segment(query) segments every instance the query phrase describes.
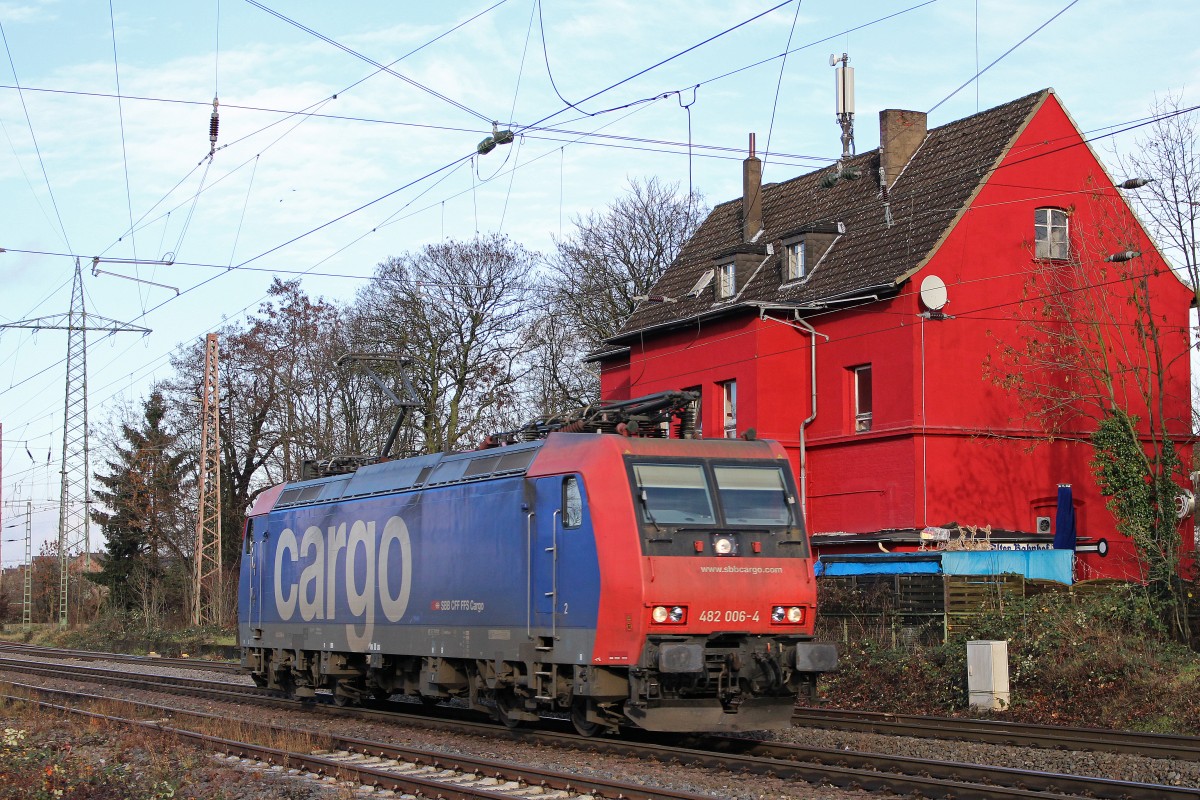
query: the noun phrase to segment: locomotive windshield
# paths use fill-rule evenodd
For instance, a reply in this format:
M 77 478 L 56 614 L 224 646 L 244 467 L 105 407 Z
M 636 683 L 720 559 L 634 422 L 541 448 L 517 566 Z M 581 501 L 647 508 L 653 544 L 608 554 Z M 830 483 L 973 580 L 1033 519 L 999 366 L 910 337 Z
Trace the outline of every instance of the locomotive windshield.
M 654 464 L 634 464 L 633 470 L 640 501 L 642 520 L 660 525 L 699 524 L 715 524 L 715 515 L 707 481 L 702 465 Z
M 786 488 L 781 469 L 773 467 L 714 466 L 713 471 L 726 523 L 730 525 L 786 525 L 792 521 Z
M 657 527 L 728 526 L 791 526 L 797 523 L 791 506 L 793 502 L 782 467 L 775 465 L 680 463 L 632 463 L 636 503 L 642 523 Z

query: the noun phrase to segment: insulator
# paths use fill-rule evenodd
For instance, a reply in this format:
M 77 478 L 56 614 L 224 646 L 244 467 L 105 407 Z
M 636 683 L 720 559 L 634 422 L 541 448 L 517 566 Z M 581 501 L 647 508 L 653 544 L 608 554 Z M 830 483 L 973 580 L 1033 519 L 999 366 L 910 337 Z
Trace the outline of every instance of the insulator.
M 488 136 L 477 145 L 477 153 L 481 155 L 486 155 L 496 148 L 496 141 L 492 136 Z
M 509 144 L 513 142 L 515 137 L 512 131 L 507 129 L 495 132 L 493 137 L 497 145 Z
M 210 157 L 215 151 L 215 145 L 218 138 L 219 120 L 218 109 L 219 103 L 218 98 L 214 95 L 213 105 L 213 109 L 210 120 L 209 137 L 211 145 L 210 148 Z

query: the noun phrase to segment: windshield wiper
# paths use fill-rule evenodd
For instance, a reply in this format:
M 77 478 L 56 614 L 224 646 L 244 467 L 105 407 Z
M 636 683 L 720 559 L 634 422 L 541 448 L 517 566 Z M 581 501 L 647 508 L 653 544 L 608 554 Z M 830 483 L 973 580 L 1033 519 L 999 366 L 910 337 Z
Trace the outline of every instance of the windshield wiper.
M 657 522 L 649 507 L 646 490 L 643 488 L 639 487 L 639 498 L 646 516 L 653 525 L 656 531 L 661 533 L 662 529 Z

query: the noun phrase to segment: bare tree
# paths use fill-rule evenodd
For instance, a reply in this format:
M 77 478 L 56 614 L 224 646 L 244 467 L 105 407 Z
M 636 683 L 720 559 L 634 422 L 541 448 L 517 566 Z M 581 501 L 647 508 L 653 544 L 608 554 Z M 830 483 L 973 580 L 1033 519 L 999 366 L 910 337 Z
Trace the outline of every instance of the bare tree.
M 1143 240 L 1116 201 L 1097 190 L 1085 199 L 1095 213 L 1094 230 L 1072 238 L 1069 259 L 1034 259 L 1023 302 L 1014 314 L 1015 328 L 998 336 L 996 355 L 985 358 L 985 370 L 995 383 L 1016 393 L 1028 418 L 1037 424 L 1049 440 L 1071 438 L 1093 446 L 1092 468 L 1119 531 L 1133 542 L 1140 558 L 1144 579 L 1172 634 L 1186 638 L 1185 605 L 1178 579 L 1181 557 L 1180 523 L 1174 507 L 1184 473 L 1177 449 L 1189 433 L 1187 387 L 1177 397 L 1178 384 L 1171 379 L 1189 353 L 1187 331 L 1163 328 L 1163 313 L 1152 306 L 1152 282 L 1161 278 L 1152 263 L 1139 257 Z
M 580 367 L 582 356 L 601 347 L 604 340 L 616 334 L 637 305 L 636 297 L 644 296 L 675 259 L 680 250 L 709 212 L 699 194 L 680 194 L 678 184 L 667 184 L 654 177 L 643 180 L 631 179 L 627 193 L 612 202 L 603 212 L 594 212 L 574 219 L 575 232 L 555 242 L 556 250 L 549 262 L 550 302 L 545 314 L 561 321 L 544 325 L 564 334 L 544 341 L 548 351 L 543 356 L 544 367 L 557 372 L 542 379 L 543 384 L 557 388 L 561 395 L 554 398 L 560 405 L 575 405 L 598 396 L 598 376 Z
M 1169 95 L 1153 104 L 1152 113 L 1155 119 L 1147 135 L 1136 140 L 1138 151 L 1117 159 L 1121 170 L 1130 178 L 1151 178 L 1152 182 L 1138 189 L 1131 197 L 1167 258 L 1186 278 L 1200 301 L 1200 238 L 1200 142 L 1194 109 L 1183 108 L 1180 95 Z
M 537 255 L 501 235 L 495 234 L 466 242 L 450 241 L 425 246 L 420 251 L 390 258 L 378 266 L 374 282 L 359 293 L 354 310 L 355 332 L 363 348 L 408 359 L 410 377 L 418 395 L 419 439 L 415 446 L 429 453 L 471 446 L 495 430 L 514 426 L 519 418 L 517 384 L 525 368 L 522 357 L 529 335 L 530 310 L 535 291 L 531 284 Z
M 591 347 L 596 347 L 618 330 L 637 305 L 635 297 L 645 295 L 674 260 L 679 251 L 707 215 L 708 209 L 698 195 L 680 195 L 677 184 L 665 184 L 655 177 L 643 180 L 631 179 L 627 194 L 612 202 L 603 213 L 593 212 L 574 220 L 576 232 L 556 242 L 556 252 L 550 262 L 552 287 L 556 303 L 579 329 L 579 336 Z

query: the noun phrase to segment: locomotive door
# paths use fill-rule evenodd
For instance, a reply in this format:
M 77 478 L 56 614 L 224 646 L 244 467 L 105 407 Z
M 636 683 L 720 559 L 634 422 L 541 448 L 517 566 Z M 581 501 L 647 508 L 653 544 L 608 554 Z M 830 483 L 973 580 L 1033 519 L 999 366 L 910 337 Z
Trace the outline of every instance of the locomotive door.
M 558 592 L 558 552 L 561 523 L 561 478 L 543 478 L 536 481 L 536 512 L 533 518 L 530 559 L 530 614 L 533 627 L 538 630 L 537 636 L 554 635 L 556 626 L 556 611 Z
M 261 525 L 255 525 L 256 518 L 252 517 L 247 521 L 248 528 L 247 542 L 250 551 L 246 554 L 250 561 L 249 602 L 249 622 L 251 629 L 260 629 L 262 625 L 262 578 L 264 553 L 266 543 L 265 536 L 261 536 L 261 541 L 255 540 L 256 528 L 265 528 L 265 518 Z

